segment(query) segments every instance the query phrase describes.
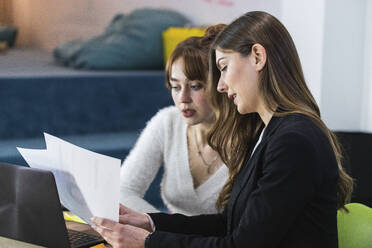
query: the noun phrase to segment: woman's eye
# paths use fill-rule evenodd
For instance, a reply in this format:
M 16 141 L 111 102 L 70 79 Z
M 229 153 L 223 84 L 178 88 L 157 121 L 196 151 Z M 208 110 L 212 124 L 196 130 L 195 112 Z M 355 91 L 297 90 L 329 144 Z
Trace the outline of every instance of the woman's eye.
M 180 89 L 180 87 L 178 86 L 171 86 L 171 89 L 175 91 L 179 91 Z
M 191 85 L 191 89 L 195 90 L 199 90 L 204 87 L 200 84 L 194 84 L 196 85 Z
M 221 73 L 223 71 L 225 71 L 227 70 L 227 66 L 225 66 L 221 69 Z

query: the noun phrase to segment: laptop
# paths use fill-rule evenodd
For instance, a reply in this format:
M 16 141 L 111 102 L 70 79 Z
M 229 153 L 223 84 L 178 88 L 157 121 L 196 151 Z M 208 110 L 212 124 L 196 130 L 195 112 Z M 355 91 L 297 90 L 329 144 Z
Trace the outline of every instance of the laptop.
M 0 163 L 0 236 L 46 247 L 61 248 L 70 248 L 89 247 L 104 242 L 103 238 L 91 231 L 92 232 L 79 232 L 66 228 L 66 224 L 64 219 L 56 185 L 53 174 L 49 171 L 42 170 L 21 166 L 4 163 Z

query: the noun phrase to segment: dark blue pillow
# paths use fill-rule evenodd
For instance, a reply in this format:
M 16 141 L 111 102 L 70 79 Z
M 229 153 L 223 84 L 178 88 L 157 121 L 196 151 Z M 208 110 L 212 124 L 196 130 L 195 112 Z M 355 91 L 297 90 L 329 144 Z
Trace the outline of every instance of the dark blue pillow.
M 17 32 L 18 32 L 16 28 L 12 26 L 6 26 L 0 25 L 0 42 L 1 42 L 5 41 L 9 47 L 13 47 L 14 45 L 17 34 Z
M 89 40 L 75 40 L 61 45 L 54 50 L 54 57 L 56 61 L 66 66 L 80 69 L 103 70 L 118 70 L 125 69 L 129 70 L 144 69 L 163 69 L 163 55 L 162 32 L 172 26 L 182 27 L 188 22 L 187 18 L 175 11 L 157 9 L 145 8 L 136 10 L 127 15 L 122 14 L 116 15 L 107 28 L 104 33 Z

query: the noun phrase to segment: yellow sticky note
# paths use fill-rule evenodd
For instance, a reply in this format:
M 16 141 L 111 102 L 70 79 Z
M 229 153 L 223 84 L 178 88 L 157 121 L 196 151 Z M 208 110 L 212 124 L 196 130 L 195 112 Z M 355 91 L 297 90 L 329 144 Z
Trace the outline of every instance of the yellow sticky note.
M 79 217 L 75 215 L 70 212 L 65 211 L 63 212 L 64 218 L 64 219 L 68 221 L 72 221 L 80 223 L 87 224 L 86 222 Z
M 89 247 L 91 248 L 106 248 L 106 246 L 102 243 L 94 246 Z

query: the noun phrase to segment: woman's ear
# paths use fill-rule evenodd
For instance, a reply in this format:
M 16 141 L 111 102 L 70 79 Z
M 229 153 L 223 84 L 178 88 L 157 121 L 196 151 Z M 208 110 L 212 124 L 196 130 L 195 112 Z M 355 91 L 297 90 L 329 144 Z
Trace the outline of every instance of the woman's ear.
M 265 48 L 261 45 L 257 43 L 253 45 L 251 50 L 251 54 L 255 61 L 256 71 L 259 72 L 263 69 L 266 63 L 267 55 L 266 57 L 266 52 Z

